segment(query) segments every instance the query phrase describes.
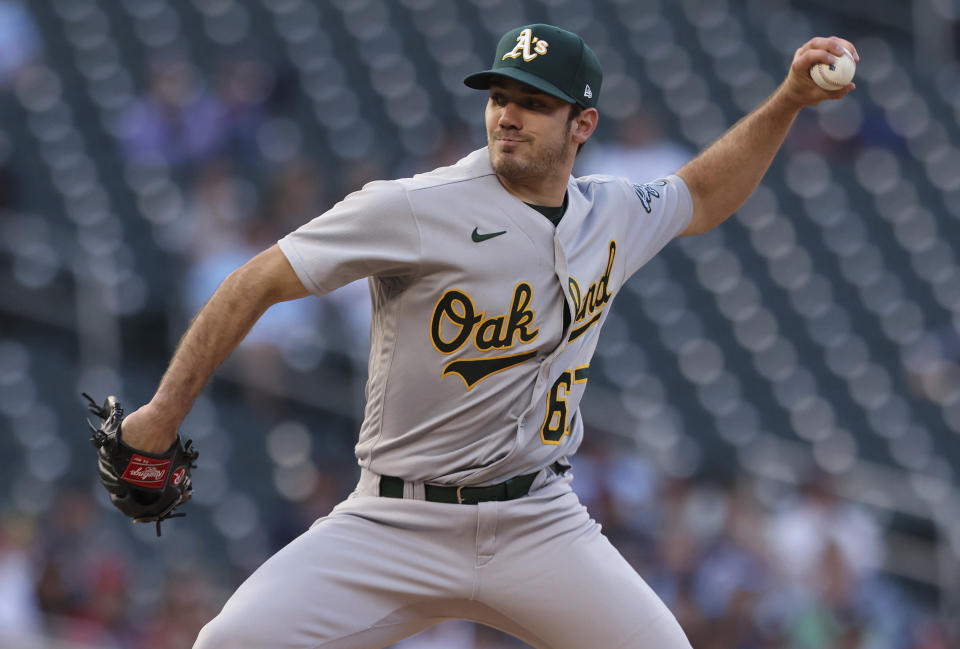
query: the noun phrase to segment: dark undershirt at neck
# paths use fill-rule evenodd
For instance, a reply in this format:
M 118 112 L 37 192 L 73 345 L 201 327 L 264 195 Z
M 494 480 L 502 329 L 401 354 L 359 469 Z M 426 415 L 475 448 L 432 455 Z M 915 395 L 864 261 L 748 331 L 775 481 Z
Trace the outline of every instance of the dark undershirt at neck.
M 545 206 L 525 203 L 530 207 L 541 213 L 545 217 L 552 222 L 554 226 L 558 225 L 564 214 L 568 203 L 568 196 L 565 194 L 563 202 L 561 206 Z

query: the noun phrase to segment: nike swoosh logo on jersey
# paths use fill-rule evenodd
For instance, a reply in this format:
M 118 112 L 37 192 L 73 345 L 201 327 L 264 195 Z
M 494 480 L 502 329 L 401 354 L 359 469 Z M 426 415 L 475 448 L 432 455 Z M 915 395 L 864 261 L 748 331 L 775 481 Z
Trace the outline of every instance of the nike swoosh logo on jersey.
M 478 228 L 475 227 L 471 235 L 472 240 L 479 243 L 506 233 L 506 231 L 502 231 L 490 233 L 481 234 L 478 232 Z

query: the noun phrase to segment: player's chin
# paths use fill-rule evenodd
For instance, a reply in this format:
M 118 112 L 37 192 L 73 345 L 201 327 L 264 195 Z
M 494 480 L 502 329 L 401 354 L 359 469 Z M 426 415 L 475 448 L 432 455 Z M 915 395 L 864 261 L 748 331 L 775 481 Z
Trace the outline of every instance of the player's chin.
M 503 147 L 498 141 L 491 149 L 491 156 L 494 161 L 501 160 L 515 160 L 519 157 L 514 149 Z
M 495 173 L 508 178 L 522 177 L 526 174 L 527 166 L 522 159 L 515 155 L 494 153 L 491 157 L 491 164 Z
M 491 149 L 496 156 L 503 158 L 516 158 L 518 151 L 516 146 L 506 143 L 501 140 L 496 140 L 493 144 L 492 149 Z

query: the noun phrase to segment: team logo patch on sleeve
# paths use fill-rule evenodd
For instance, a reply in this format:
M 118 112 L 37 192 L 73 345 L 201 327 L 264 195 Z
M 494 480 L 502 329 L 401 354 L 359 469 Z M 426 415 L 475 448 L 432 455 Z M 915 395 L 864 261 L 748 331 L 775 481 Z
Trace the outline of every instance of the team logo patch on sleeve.
M 643 184 L 634 184 L 633 187 L 645 210 L 649 214 L 652 210 L 652 199 L 661 197 L 657 188 L 667 186 L 667 181 L 663 180 L 659 180 L 651 183 Z

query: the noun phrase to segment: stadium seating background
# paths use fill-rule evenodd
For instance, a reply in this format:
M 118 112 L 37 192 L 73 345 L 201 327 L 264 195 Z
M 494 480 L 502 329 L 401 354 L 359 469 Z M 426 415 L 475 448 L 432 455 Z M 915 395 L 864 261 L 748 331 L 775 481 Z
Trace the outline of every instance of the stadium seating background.
M 49 578 L 49 566 L 76 557 L 118 557 L 118 591 L 132 603 L 105 627 L 113 646 L 138 646 L 134 631 L 157 619 L 176 589 L 165 573 L 201 582 L 192 594 L 208 613 L 257 564 L 348 492 L 357 470 L 350 454 L 362 409 L 364 366 L 363 289 L 281 314 L 220 371 L 184 425 L 203 453 L 189 518 L 169 523 L 162 539 L 115 516 L 94 482 L 79 393 L 116 393 L 131 406 L 148 399 L 188 319 L 226 270 L 372 178 L 398 177 L 447 163 L 483 143 L 483 96 L 462 86 L 462 76 L 483 67 L 500 32 L 524 22 L 552 22 L 583 34 L 605 66 L 600 128 L 588 147 L 602 154 L 638 110 L 662 124 L 660 139 L 696 152 L 776 88 L 797 46 L 814 34 L 842 34 L 858 45 L 862 58 L 853 95 L 804 112 L 759 190 L 727 224 L 705 235 L 673 242 L 618 295 L 594 363 L 583 411 L 593 447 L 585 449 L 581 484 L 590 494 L 624 488 L 599 470 L 603 457 L 620 453 L 647 464 L 661 495 L 678 483 L 732 495 L 741 484 L 769 511 L 814 479 L 880 523 L 886 551 L 880 573 L 930 619 L 957 619 L 960 577 L 960 268 L 957 260 L 960 207 L 960 66 L 951 59 L 924 66 L 919 12 L 900 2 L 842 3 L 735 0 L 630 1 L 254 0 L 41 0 L 0 3 L 0 40 L 24 55 L 3 65 L 0 93 L 0 423 L 5 449 L 0 456 L 0 549 L 28 547 L 34 574 Z M 164 81 L 184 105 L 183 122 L 160 141 L 145 136 L 160 118 L 144 109 Z M 77 607 L 41 597 L 41 633 L 63 638 Z M 655 510 L 670 499 L 654 494 L 645 504 Z M 631 525 L 612 523 L 612 532 L 629 538 Z M 946 12 L 941 27 L 957 32 Z

